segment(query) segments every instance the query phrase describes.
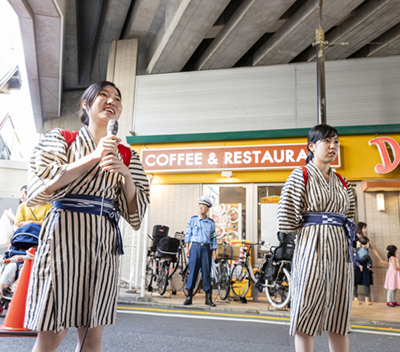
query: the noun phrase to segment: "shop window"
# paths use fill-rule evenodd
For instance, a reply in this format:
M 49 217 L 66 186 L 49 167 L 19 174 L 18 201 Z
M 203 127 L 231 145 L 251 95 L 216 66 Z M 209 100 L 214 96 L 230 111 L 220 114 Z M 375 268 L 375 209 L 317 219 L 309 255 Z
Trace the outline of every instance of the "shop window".
M 277 215 L 277 211 L 279 200 L 283 186 L 284 185 L 275 185 L 271 186 L 257 186 L 258 219 L 258 223 L 257 227 L 258 233 L 258 241 L 263 240 L 273 246 L 278 244 L 277 235 L 278 230 Z M 261 258 L 262 256 L 262 250 L 266 248 L 259 246 L 258 257 Z
M 212 217 L 216 224 L 217 240 L 218 244 L 224 241 L 229 242 L 233 240 L 237 240 L 246 239 L 246 186 L 229 186 L 205 185 L 203 194 L 211 199 L 213 203 L 213 206 L 210 211 L 210 217 Z

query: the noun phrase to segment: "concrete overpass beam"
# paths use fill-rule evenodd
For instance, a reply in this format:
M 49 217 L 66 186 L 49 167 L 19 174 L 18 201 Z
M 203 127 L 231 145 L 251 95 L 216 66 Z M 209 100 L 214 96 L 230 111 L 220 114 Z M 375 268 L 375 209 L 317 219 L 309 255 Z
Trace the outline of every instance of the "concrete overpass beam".
M 400 24 L 398 24 L 382 35 L 374 40 L 378 44 L 371 45 L 367 57 L 378 57 L 396 55 L 400 55 Z
M 269 1 L 259 0 L 245 0 L 204 53 L 194 67 L 197 70 L 227 68 L 232 67 L 248 50 L 263 34 L 267 32 L 282 15 L 296 0 L 273 0 Z
M 342 46 L 337 45 L 326 49 L 326 59 L 342 59 L 346 58 L 388 30 L 395 25 L 400 22 L 400 2 L 389 0 L 371 0 L 362 7 L 333 31 L 327 35 L 326 40 L 333 43 L 344 42 L 348 42 L 350 45 Z
M 173 17 L 161 30 L 149 51 L 149 62 L 146 69 L 146 73 L 158 73 L 180 71 L 184 66 L 198 46 L 205 37 L 213 25 L 229 2 L 229 0 L 181 0 L 179 5 Z
M 106 78 L 108 58 L 111 41 L 119 39 L 123 30 L 124 22 L 123 20 L 128 12 L 131 4 L 131 0 L 108 0 L 108 5 L 104 12 L 105 12 L 104 19 L 99 27 L 100 31 L 98 34 L 98 39 L 99 43 L 97 47 L 97 55 L 94 56 L 94 61 L 91 79 L 91 83 L 102 80 Z
M 61 106 L 62 59 L 64 43 L 64 38 L 66 2 L 61 0 L 55 2 L 51 0 L 9 0 L 9 2 L 16 12 L 19 17 L 27 68 L 28 78 L 31 94 L 33 111 L 35 118 L 36 131 L 40 133 L 43 131 L 43 121 L 47 119 L 57 118 L 60 114 Z
M 138 33 L 145 33 L 149 30 L 152 23 L 156 15 L 158 8 L 160 4 L 161 0 L 135 0 L 134 6 L 127 19 L 126 31 L 122 34 L 124 39 L 136 37 Z
M 314 41 L 315 33 L 318 23 L 318 6 L 319 0 L 309 0 L 254 54 L 253 65 L 267 65 L 283 63 L 288 63 Z M 335 25 L 364 1 L 362 0 L 325 0 L 323 6 L 323 28 L 326 31 Z

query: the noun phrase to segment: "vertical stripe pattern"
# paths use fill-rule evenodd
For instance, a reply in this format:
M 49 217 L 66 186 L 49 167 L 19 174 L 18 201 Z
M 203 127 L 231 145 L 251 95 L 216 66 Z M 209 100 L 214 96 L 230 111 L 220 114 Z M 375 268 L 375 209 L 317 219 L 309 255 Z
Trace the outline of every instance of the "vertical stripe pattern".
M 301 228 L 302 214 L 309 212 L 328 212 L 341 213 L 352 219 L 355 211 L 355 199 L 350 185 L 346 179 L 347 190 L 336 175 L 331 170 L 328 183 L 320 170 L 310 162 L 307 166 L 308 176 L 307 186 L 305 185 L 302 169 L 298 168 L 293 171 L 283 187 L 278 210 L 278 221 L 279 231 L 286 232 L 298 231 L 295 253 L 292 266 L 292 293 L 290 334 L 294 335 L 297 331 L 313 336 L 322 334 L 322 331 L 329 331 L 345 336 L 350 328 L 350 313 L 352 297 L 353 267 L 349 259 L 348 242 L 344 228 L 325 224 L 320 224 Z
M 94 303 L 89 327 L 115 323 L 116 312 L 119 260 L 116 254 L 117 241 L 116 226 L 107 217 L 67 211 L 53 208 L 43 223 L 39 244 L 31 276 L 28 294 L 24 326 L 32 330 L 42 331 L 61 330 L 71 327 L 83 327 L 88 324 L 87 316 L 90 305 Z M 29 206 L 62 199 L 66 194 L 83 194 L 102 197 L 104 177 L 105 179 L 105 198 L 114 199 L 114 207 L 120 210 L 122 215 L 135 230 L 139 229 L 149 201 L 149 185 L 137 153 L 133 150 L 129 166 L 136 188 L 137 213 L 129 214 L 127 201 L 122 186 L 122 177 L 118 174 L 104 173 L 98 163 L 83 175 L 71 183 L 52 194 L 48 195 L 44 191 L 59 179 L 69 164 L 96 150 L 95 143 L 85 125 L 79 132 L 69 148 L 59 129 L 53 130 L 44 136 L 31 155 L 28 185 L 28 202 Z M 95 253 L 100 240 L 99 254 L 96 272 L 94 273 Z M 94 297 L 91 297 L 93 275 L 96 279 Z M 97 235 L 100 227 L 101 237 Z

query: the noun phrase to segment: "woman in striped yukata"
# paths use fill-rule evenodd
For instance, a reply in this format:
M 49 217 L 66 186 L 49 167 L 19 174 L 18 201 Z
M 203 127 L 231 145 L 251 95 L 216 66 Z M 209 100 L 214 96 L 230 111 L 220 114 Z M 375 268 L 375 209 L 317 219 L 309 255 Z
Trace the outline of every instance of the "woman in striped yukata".
M 355 207 L 354 197 L 350 184 L 330 168 L 330 163 L 334 161 L 339 151 L 339 143 L 337 129 L 327 125 L 317 125 L 309 131 L 307 166 L 295 168 L 283 187 L 278 210 L 279 231 L 286 232 L 298 231 L 295 254 L 293 259 L 291 284 L 292 290 L 291 317 L 290 335 L 295 335 L 295 351 L 313 351 L 314 336 L 321 335 L 322 331 L 328 331 L 330 351 L 344 352 L 349 351 L 347 333 L 350 328 L 350 316 L 353 288 L 353 261 L 352 243 L 354 236 L 354 223 L 350 220 L 354 217 Z
M 118 226 L 119 215 L 123 216 L 135 230 L 139 229 L 149 201 L 149 185 L 137 153 L 129 148 L 118 144 L 122 141 L 117 136 L 107 136 L 108 120 L 119 120 L 122 108 L 120 92 L 112 82 L 102 81 L 91 85 L 82 95 L 80 117 L 84 126 L 76 133 L 55 129 L 46 134 L 31 154 L 27 201 L 30 206 L 53 201 L 53 207 L 43 222 L 39 245 L 32 272 L 28 294 L 24 326 L 39 333 L 33 351 L 57 351 L 69 327 L 77 327 L 77 352 L 81 347 L 87 324 L 89 328 L 84 345 L 84 351 L 101 351 L 101 338 L 105 324 L 115 324 L 119 265 L 119 254 L 123 254 L 121 236 Z M 105 202 L 101 208 L 103 194 Z

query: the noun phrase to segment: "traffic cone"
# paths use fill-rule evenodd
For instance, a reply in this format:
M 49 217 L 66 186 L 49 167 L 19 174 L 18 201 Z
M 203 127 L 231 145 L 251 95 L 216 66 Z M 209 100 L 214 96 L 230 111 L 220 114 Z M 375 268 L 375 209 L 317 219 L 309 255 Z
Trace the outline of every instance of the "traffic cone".
M 0 324 L 0 336 L 36 336 L 37 332 L 32 331 L 23 327 L 25 313 L 25 309 L 30 276 L 33 264 L 33 260 L 26 260 L 23 266 L 14 294 L 10 303 L 6 317 L 2 326 Z M 35 248 L 31 248 L 27 251 L 27 255 L 35 256 Z

